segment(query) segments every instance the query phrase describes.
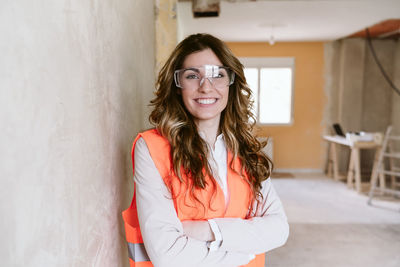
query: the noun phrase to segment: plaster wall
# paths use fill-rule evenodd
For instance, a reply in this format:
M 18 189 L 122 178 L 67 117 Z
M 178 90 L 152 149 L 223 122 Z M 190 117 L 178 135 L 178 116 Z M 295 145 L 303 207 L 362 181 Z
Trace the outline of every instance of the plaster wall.
M 346 39 L 341 43 L 339 70 L 339 120 L 346 131 L 359 131 L 361 127 L 362 109 L 363 84 L 364 70 L 365 43 L 358 39 Z
M 339 85 L 340 57 L 336 56 L 340 53 L 341 44 L 338 42 L 330 42 L 324 44 L 324 63 L 325 61 L 324 72 L 325 84 L 324 89 L 327 100 L 324 112 L 324 116 L 325 124 L 329 126 L 339 121 L 339 96 L 338 91 Z M 330 130 L 326 129 L 326 134 L 331 134 Z
M 362 106 L 363 88 L 364 72 L 365 50 L 365 42 L 360 39 L 345 39 L 339 42 L 335 42 L 339 48 L 335 56 L 338 63 L 338 72 L 333 74 L 337 80 L 337 89 L 330 94 L 332 95 L 337 94 L 337 101 L 333 98 L 333 105 L 336 106 L 337 112 L 337 120 L 334 122 L 339 122 L 343 128 L 344 131 L 360 131 L 362 120 Z M 338 160 L 338 164 L 340 172 L 346 172 L 350 155 L 348 147 L 337 146 Z
M 155 0 L 155 6 L 156 44 L 155 43 L 156 49 L 156 67 L 155 71 L 157 76 L 162 67 L 165 63 L 177 44 L 177 0 Z
M 18 1 L 3 1 L 0 10 L 0 48 L 2 55 L 0 62 L 0 119 L 2 127 L 0 143 L 0 203 L 2 218 L 0 222 L 0 266 L 128 266 L 128 256 L 123 237 L 124 232 L 120 212 L 128 206 L 133 190 L 130 156 L 131 142 L 138 131 L 146 127 L 148 111 L 146 107 L 154 89 L 154 1 L 42 0 L 34 1 L 22 0 Z
M 342 42 L 329 42 L 324 44 L 324 57 L 325 61 L 324 72 L 325 84 L 324 89 L 327 100 L 324 112 L 324 119 L 326 127 L 323 131 L 323 133 L 329 135 L 334 134 L 333 131 L 332 125 L 341 121 L 341 118 L 343 113 L 341 109 L 344 101 L 341 101 L 344 88 L 344 82 L 342 78 L 343 73 L 342 67 L 344 63 L 341 56 L 337 55 L 343 55 Z M 336 150 L 338 155 L 338 167 L 343 173 L 346 169 L 349 156 L 349 150 L 341 146 L 336 146 Z M 328 150 L 329 146 L 328 142 L 325 142 L 325 149 Z M 323 153 L 326 155 L 324 159 L 326 163 L 328 153 Z
M 362 120 L 361 130 L 369 132 L 380 132 L 385 133 L 387 126 L 391 124 L 392 114 L 392 101 L 391 101 L 393 94 L 391 87 L 385 79 L 374 59 L 370 49 L 367 49 L 365 55 L 365 67 L 364 84 L 362 100 L 363 109 L 362 116 Z M 395 46 L 396 42 L 393 40 L 373 40 L 372 43 L 378 59 L 391 79 L 393 79 L 393 73 Z M 375 152 L 374 150 L 365 150 L 361 152 L 361 167 L 368 170 L 372 168 Z
M 355 38 L 351 39 L 345 39 L 325 44 L 325 53 L 328 53 L 325 64 L 325 75 L 326 79 L 325 86 L 328 97 L 328 108 L 325 114 L 326 121 L 336 117 L 336 112 L 338 112 L 337 122 L 341 123 L 345 131 L 359 131 L 384 132 L 389 124 L 394 124 L 396 129 L 400 123 L 399 97 L 392 90 L 380 71 L 368 47 L 365 39 Z M 392 40 L 373 40 L 373 44 L 378 58 L 387 73 L 399 88 L 400 66 L 399 43 Z M 349 158 L 349 153 L 348 149 L 338 145 L 339 151 L 339 167 L 341 172 L 346 172 Z M 362 168 L 365 170 L 371 170 L 373 161 L 374 151 L 370 150 L 362 150 L 361 155 Z M 336 105 L 338 109 L 333 108 Z
M 324 168 L 325 156 L 324 143 L 321 137 L 324 128 L 323 123 L 323 113 L 326 99 L 324 93 L 324 77 L 323 73 L 324 61 L 324 44 L 321 42 L 287 42 L 277 43 L 272 46 L 268 44 L 260 42 L 239 43 L 229 42 L 228 45 L 237 57 L 295 57 L 294 88 L 294 120 L 292 125 L 286 125 L 282 126 L 274 125 L 259 125 L 257 134 L 261 136 L 269 136 L 273 138 L 274 142 L 273 155 L 275 168 L 282 170 L 304 169 L 314 171 L 320 171 Z
M 392 106 L 391 119 L 391 123 L 393 126 L 393 130 L 395 134 L 400 135 L 400 95 L 394 91 L 392 89 Z M 393 81 L 397 88 L 400 88 L 400 42 L 397 42 L 395 46 L 394 66 L 393 69 Z M 400 144 L 398 144 L 396 151 L 400 151 Z
M 365 71 L 363 84 L 364 84 L 362 99 L 363 110 L 362 117 L 362 130 L 372 132 L 384 132 L 391 121 L 391 113 L 392 109 L 391 100 L 393 91 L 385 79 L 376 63 L 370 50 L 368 48 L 365 54 Z M 373 40 L 372 44 L 374 48 L 378 59 L 391 79 L 393 79 L 393 72 L 395 48 L 396 42 L 393 40 Z

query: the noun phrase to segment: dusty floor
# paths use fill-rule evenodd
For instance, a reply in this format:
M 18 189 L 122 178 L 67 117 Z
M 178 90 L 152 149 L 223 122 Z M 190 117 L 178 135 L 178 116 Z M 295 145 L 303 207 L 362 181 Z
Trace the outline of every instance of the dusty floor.
M 301 267 L 376 267 L 400 267 L 400 200 L 390 197 L 381 197 L 374 199 L 373 206 L 367 206 L 367 194 L 358 194 L 354 190 L 348 189 L 343 182 L 336 182 L 321 174 L 294 174 L 295 178 L 281 178 L 273 179 L 273 183 L 284 205 L 290 225 L 290 236 L 285 246 L 267 253 L 266 267 L 288 267 L 292 266 Z

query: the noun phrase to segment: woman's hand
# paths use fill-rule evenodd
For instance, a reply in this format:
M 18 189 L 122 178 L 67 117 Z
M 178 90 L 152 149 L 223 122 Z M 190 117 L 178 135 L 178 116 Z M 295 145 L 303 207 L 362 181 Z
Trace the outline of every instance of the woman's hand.
M 213 231 L 211 229 L 209 222 L 206 220 L 191 220 L 187 221 L 182 222 L 184 233 L 189 237 L 202 241 L 214 241 L 215 239 Z

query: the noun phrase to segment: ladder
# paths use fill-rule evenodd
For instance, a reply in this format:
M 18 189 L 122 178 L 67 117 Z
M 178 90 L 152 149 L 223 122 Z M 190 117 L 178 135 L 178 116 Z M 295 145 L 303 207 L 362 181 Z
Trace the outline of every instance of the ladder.
M 369 198 L 367 203 L 370 205 L 372 204 L 372 199 L 377 192 L 382 194 L 387 193 L 395 196 L 400 197 L 400 182 L 398 181 L 400 177 L 400 171 L 399 164 L 395 164 L 400 162 L 400 153 L 395 151 L 397 144 L 397 149 L 400 151 L 400 136 L 396 136 L 392 134 L 392 126 L 389 126 L 385 134 L 381 147 L 376 150 L 375 159 L 371 177 L 371 186 L 369 194 Z M 385 184 L 385 175 L 389 175 L 391 178 L 391 188 L 387 188 Z M 377 188 L 378 176 L 380 181 L 380 186 Z M 385 159 L 388 159 L 388 164 L 385 164 Z

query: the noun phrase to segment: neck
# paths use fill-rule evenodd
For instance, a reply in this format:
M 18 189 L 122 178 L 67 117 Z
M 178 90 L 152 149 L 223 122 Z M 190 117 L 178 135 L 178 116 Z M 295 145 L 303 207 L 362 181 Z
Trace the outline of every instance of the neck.
M 199 121 L 195 122 L 197 126 L 199 132 L 202 132 L 204 135 L 204 139 L 214 150 L 216 138 L 219 132 L 219 117 L 218 120 L 210 121 Z

